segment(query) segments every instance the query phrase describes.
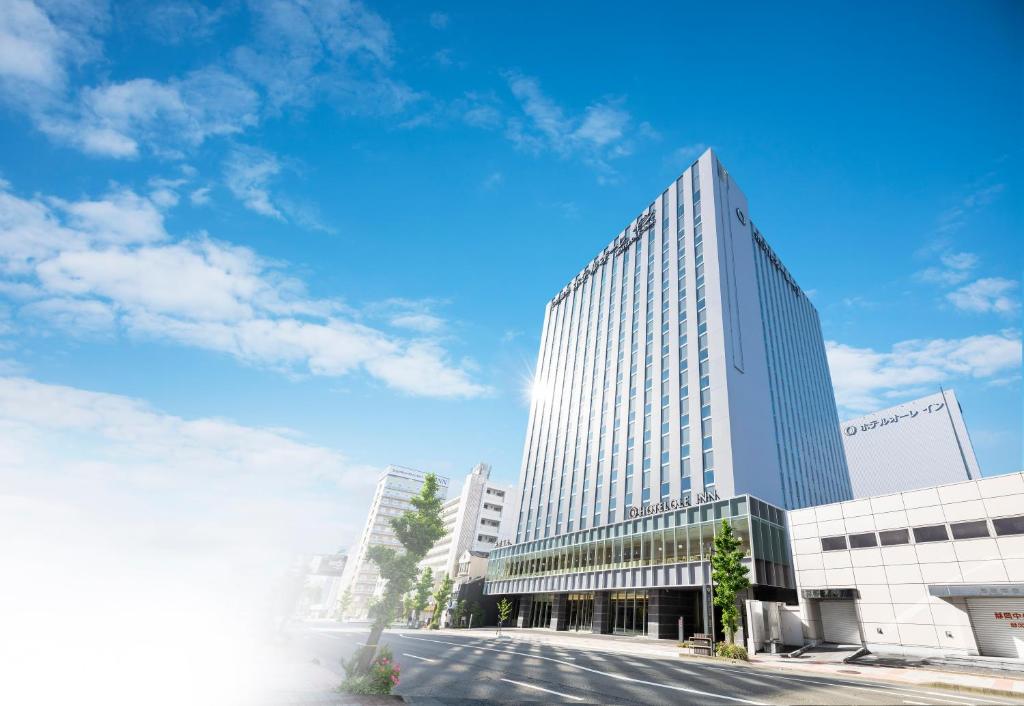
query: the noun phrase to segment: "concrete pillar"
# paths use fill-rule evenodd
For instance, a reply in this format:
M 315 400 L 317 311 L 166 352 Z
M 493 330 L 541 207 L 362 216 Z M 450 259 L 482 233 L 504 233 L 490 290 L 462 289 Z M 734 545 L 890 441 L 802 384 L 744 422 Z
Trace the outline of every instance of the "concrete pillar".
M 520 597 L 518 614 L 516 620 L 516 626 L 520 628 L 529 627 L 529 622 L 531 610 L 533 603 L 533 594 L 525 594 Z
M 567 630 L 568 606 L 567 594 L 554 594 L 552 601 L 550 628 L 554 630 Z
M 591 632 L 593 633 L 606 634 L 611 632 L 611 607 L 610 594 L 607 592 L 595 592 L 594 597 L 594 605 L 593 618 Z

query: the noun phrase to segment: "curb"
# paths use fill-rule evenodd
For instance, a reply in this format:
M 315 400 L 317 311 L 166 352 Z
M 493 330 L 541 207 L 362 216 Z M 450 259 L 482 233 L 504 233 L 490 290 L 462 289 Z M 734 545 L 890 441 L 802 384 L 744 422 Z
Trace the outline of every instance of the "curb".
M 942 682 L 922 682 L 917 686 L 933 688 L 942 688 L 950 691 L 975 693 L 984 695 L 999 696 L 1017 699 L 1024 699 L 1024 692 L 1015 691 L 985 687 L 972 686 L 954 683 Z

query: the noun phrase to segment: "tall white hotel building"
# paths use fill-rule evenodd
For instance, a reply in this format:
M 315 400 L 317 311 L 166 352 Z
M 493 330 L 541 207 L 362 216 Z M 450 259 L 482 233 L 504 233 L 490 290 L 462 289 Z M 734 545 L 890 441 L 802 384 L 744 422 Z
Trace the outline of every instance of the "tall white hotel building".
M 851 490 L 819 319 L 814 306 L 753 224 L 745 196 L 710 149 L 665 190 L 547 304 L 520 478 L 520 505 L 514 545 L 492 552 L 488 593 L 531 594 L 520 606 L 519 624 L 559 626 L 561 591 L 629 587 L 633 594 L 612 596 L 612 604 L 588 591 L 569 596 L 584 603 L 576 623 L 593 621 L 595 632 L 619 632 L 620 618 L 628 624 L 625 633 L 667 630 L 669 605 L 684 599 L 647 593 L 656 587 L 701 585 L 700 572 L 683 575 L 678 565 L 695 557 L 701 548 L 667 528 L 707 518 L 692 515 L 697 505 L 723 498 L 710 518 L 753 515 L 755 507 L 775 507 L 764 516 L 781 523 L 782 510 L 851 499 Z M 593 554 L 548 556 L 564 545 L 597 544 Z M 755 575 L 755 582 L 792 588 L 787 568 L 774 577 Z M 630 573 L 632 569 L 672 563 L 674 574 Z M 637 546 L 615 538 L 640 533 Z M 654 529 L 675 533 L 647 541 Z M 513 559 L 525 552 L 534 558 L 524 562 Z M 771 557 L 781 568 L 788 556 Z

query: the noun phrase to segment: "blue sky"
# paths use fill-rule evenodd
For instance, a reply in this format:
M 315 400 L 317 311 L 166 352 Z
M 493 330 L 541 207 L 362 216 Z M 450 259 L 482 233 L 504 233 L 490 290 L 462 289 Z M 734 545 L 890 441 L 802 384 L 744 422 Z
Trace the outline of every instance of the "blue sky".
M 499 479 L 516 481 L 528 409 L 522 396 L 536 353 L 545 302 L 707 146 L 715 149 L 749 197 L 752 217 L 819 308 L 842 416 L 853 416 L 950 386 L 959 394 L 982 468 L 989 474 L 1021 469 L 1021 5 L 1013 2 L 732 4 L 730 13 L 706 3 L 627 6 L 588 3 L 420 5 L 352 2 L 104 3 L 13 0 L 0 7 L 0 384 L 8 485 L 34 516 L 54 498 L 151 525 L 136 550 L 162 540 L 160 518 L 229 524 L 288 534 L 281 547 L 327 550 L 354 540 L 377 469 L 393 462 L 462 477 L 479 459 L 491 462 Z

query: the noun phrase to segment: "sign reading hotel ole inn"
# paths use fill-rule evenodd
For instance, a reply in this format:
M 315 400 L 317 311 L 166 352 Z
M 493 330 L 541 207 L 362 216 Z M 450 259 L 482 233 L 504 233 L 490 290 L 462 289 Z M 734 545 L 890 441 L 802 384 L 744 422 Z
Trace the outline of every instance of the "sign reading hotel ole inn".
M 635 506 L 629 506 L 627 510 L 627 515 L 629 519 L 634 519 L 639 517 L 659 514 L 674 510 L 683 509 L 716 501 L 720 499 L 716 491 L 711 491 L 698 494 L 692 502 L 689 498 L 675 499 L 641 507 Z

